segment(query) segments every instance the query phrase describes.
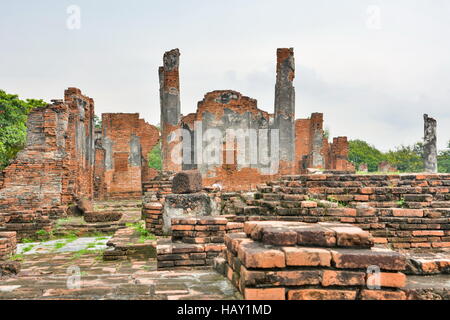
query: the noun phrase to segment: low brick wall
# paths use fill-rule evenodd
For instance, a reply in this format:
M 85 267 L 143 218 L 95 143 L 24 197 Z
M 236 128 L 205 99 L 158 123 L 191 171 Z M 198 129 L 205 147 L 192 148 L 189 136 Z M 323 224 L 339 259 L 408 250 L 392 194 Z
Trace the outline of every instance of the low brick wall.
M 176 218 L 172 219 L 172 240 L 176 242 L 177 241 L 194 244 L 215 243 L 224 243 L 224 237 L 226 233 L 226 226 L 228 222 L 227 218 L 211 217 L 202 217 L 200 218 Z
M 190 269 L 194 267 L 208 267 L 213 265 L 215 259 L 224 250 L 225 246 L 224 244 L 207 243 L 203 244 L 174 243 L 169 239 L 158 240 L 157 251 L 157 262 L 158 270 L 172 268 L 185 268 Z
M 225 274 L 247 300 L 406 300 L 406 293 L 400 289 L 406 284 L 406 277 L 401 271 L 405 270 L 406 260 L 403 255 L 389 250 L 371 248 L 372 244 L 370 234 L 357 227 L 335 223 L 321 224 L 286 223 L 270 221 L 272 222 L 246 222 L 245 233 L 228 234 L 225 238 L 226 248 L 226 260 L 216 258 L 216 270 Z M 380 271 L 377 276 L 369 272 L 372 266 L 377 266 Z
M 243 225 L 232 224 L 227 228 L 228 220 L 224 217 L 198 217 L 194 218 L 172 218 L 172 239 L 159 240 L 157 251 L 158 269 L 178 267 L 199 267 L 212 266 L 215 258 L 225 249 L 224 238 L 228 228 L 231 231 L 239 230 L 236 228 Z
M 4 185 L 4 174 L 1 170 L 0 172 L 0 189 L 2 189 Z
M 372 233 L 376 243 L 388 245 L 396 249 L 435 248 L 450 248 L 450 174 L 441 175 L 314 175 L 286 176 L 277 181 L 260 186 L 253 199 L 245 199 L 243 205 L 235 201 L 233 211 L 244 220 L 286 220 L 312 223 L 334 221 L 353 224 Z
M 0 260 L 6 260 L 15 254 L 17 245 L 16 234 L 16 232 L 0 232 Z
M 9 221 L 6 225 L 8 231 L 12 231 L 17 232 L 17 239 L 28 238 L 36 238 L 36 232 L 43 230 L 50 232 L 52 229 L 52 222 L 50 218 L 51 210 L 38 209 L 40 210 L 20 210 L 9 213 Z

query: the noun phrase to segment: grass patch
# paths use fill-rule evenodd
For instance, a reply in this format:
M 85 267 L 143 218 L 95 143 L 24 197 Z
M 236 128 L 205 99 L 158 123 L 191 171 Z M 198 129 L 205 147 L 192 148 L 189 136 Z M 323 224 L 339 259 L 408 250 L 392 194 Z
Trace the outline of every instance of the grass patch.
M 339 207 L 343 208 L 348 207 L 348 203 L 345 203 L 347 202 L 337 200 L 336 198 L 332 196 L 328 196 L 327 199 L 327 201 L 335 203 L 337 203 Z
M 135 230 L 139 235 L 139 243 L 143 243 L 148 240 L 155 240 L 157 239 L 155 235 L 151 234 L 145 227 L 145 222 L 141 221 L 140 222 L 132 223 L 127 223 L 126 226 Z
M 23 248 L 22 251 L 24 253 L 26 253 L 32 250 L 35 246 L 36 245 L 30 245 L 28 246 Z
M 15 261 L 22 261 L 24 259 L 24 255 L 22 254 L 16 254 L 12 256 L 10 260 Z
M 54 245 L 54 249 L 57 250 L 62 248 L 66 246 L 68 244 L 65 242 L 59 242 L 61 243 L 57 243 Z
M 24 238 L 22 239 L 21 239 L 20 243 L 25 244 L 29 243 L 33 243 L 35 241 L 33 240 L 28 238 Z

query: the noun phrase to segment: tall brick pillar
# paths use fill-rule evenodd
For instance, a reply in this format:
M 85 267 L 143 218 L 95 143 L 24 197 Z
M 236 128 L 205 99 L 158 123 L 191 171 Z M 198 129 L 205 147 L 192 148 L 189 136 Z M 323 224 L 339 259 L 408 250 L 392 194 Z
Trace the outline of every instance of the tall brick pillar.
M 295 77 L 295 65 L 294 52 L 293 48 L 277 49 L 277 74 L 275 92 L 275 127 L 280 130 L 279 135 L 280 147 L 279 145 L 280 155 L 280 159 L 282 166 L 293 164 L 295 159 L 295 89 L 293 85 L 293 81 Z
M 177 165 L 171 158 L 172 149 L 179 139 L 175 134 L 175 130 L 178 129 L 178 123 L 180 119 L 180 110 L 181 106 L 180 95 L 179 66 L 179 61 L 180 53 L 178 49 L 175 49 L 164 53 L 164 65 L 159 68 L 160 90 L 161 118 L 162 155 L 163 157 L 163 171 L 179 171 L 182 165 Z
M 424 124 L 425 122 L 424 129 L 424 163 L 425 171 L 429 173 L 438 173 L 437 158 L 437 138 L 436 134 L 437 126 L 437 121 L 426 114 L 424 116 Z

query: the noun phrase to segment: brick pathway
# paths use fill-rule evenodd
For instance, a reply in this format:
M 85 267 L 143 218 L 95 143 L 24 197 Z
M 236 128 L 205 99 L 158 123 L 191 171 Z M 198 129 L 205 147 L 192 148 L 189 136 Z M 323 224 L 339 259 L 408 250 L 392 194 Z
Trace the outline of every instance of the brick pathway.
M 222 276 L 211 270 L 167 271 L 156 271 L 156 260 L 152 259 L 148 261 L 116 261 L 106 262 L 101 259 L 101 253 L 89 253 L 82 255 L 72 252 L 70 253 L 61 253 L 30 255 L 24 256 L 21 273 L 16 278 L 2 279 L 0 283 L 0 299 L 93 299 L 162 300 L 195 299 L 204 300 L 208 299 L 221 300 L 228 300 L 240 298 L 234 287 Z M 68 284 L 74 284 L 75 277 L 70 278 L 70 268 L 78 267 L 81 273 L 81 289 L 68 289 Z

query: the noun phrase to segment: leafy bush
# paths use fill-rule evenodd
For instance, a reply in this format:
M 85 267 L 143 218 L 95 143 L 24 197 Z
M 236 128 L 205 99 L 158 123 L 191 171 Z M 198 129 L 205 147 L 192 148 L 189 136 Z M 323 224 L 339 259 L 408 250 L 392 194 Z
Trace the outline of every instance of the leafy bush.
M 162 170 L 162 158 L 161 145 L 159 142 L 152 150 L 149 154 L 148 159 L 150 169 L 151 168 L 160 171 Z
M 35 108 L 46 106 L 45 102 L 41 100 L 28 99 L 25 101 L 19 99 L 17 95 L 8 94 L 4 91 L 0 89 L 0 170 L 4 169 L 9 164 L 10 160 L 14 159 L 19 151 L 24 147 L 26 140 L 26 122 L 30 111 Z

